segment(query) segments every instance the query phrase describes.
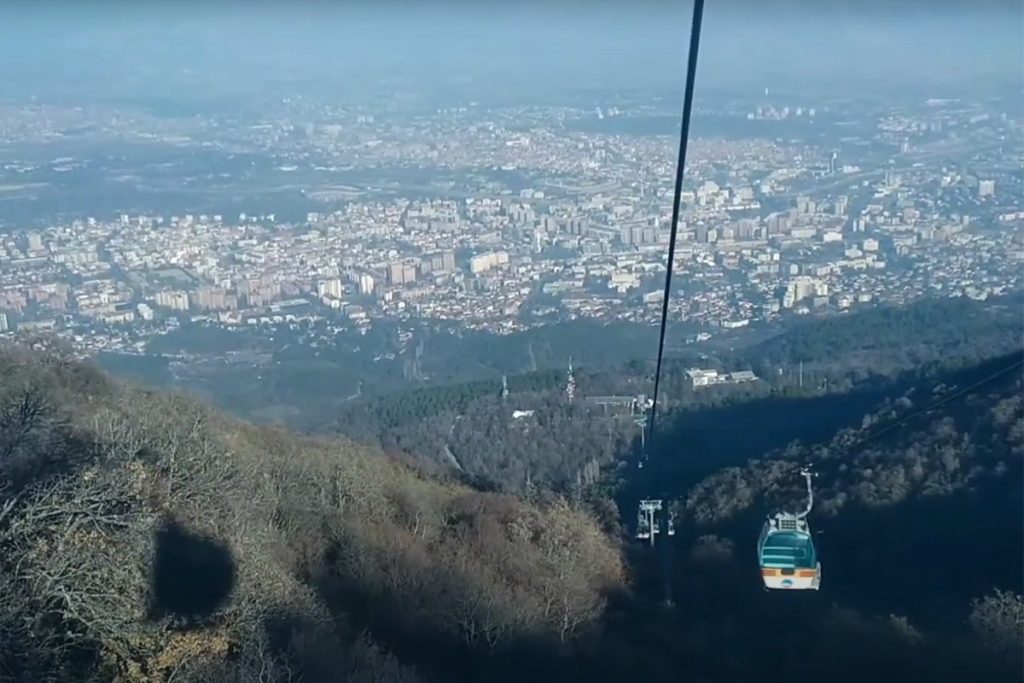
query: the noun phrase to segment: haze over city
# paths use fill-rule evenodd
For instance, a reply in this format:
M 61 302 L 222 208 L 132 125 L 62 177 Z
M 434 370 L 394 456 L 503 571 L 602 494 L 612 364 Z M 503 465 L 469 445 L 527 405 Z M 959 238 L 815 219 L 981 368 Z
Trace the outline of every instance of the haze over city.
M 991 680 L 1018 680 L 1021 619 L 1021 312 L 1024 253 L 1024 10 L 1018 1 L 706 2 L 670 292 L 663 310 L 692 5 L 686 2 L 323 2 L 4 3 L 0 18 L 0 594 L 28 596 L 0 604 L 0 680 L 258 680 L 326 680 L 342 669 L 356 681 L 633 680 L 636 675 L 746 681 L 777 655 L 779 680 L 809 680 L 814 666 L 842 662 L 842 675 L 941 681 L 961 671 Z M 816 488 L 808 566 L 766 566 L 764 516 L 803 507 L 805 481 Z M 53 548 L 74 547 L 63 574 L 45 574 Z M 764 591 L 813 574 L 801 591 Z M 664 392 L 652 416 L 655 380 Z

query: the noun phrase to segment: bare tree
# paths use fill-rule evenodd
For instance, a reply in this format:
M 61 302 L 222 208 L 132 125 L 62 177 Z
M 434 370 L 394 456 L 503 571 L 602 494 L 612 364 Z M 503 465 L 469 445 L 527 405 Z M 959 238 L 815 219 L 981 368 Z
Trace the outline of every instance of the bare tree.
M 0 612 L 16 615 L 29 626 L 39 656 L 58 658 L 69 649 L 101 643 L 103 650 L 128 662 L 139 654 L 135 642 L 149 631 L 142 618 L 147 587 L 146 568 L 152 519 L 139 510 L 136 484 L 121 471 L 89 470 L 76 477 L 64 477 L 26 492 L 0 525 L 0 570 L 16 588 L 0 597 Z
M 1018 658 L 1024 653 L 1024 596 L 1007 591 L 997 589 L 991 594 L 973 602 L 969 622 L 973 629 L 987 647 L 1000 654 Z

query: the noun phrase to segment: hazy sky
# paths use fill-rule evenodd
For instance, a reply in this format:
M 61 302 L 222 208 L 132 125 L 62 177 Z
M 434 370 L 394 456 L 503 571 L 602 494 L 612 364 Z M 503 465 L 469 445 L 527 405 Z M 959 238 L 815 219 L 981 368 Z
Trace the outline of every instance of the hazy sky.
M 216 92 L 241 96 L 319 88 L 354 96 L 362 88 L 407 87 L 472 98 L 474 91 L 514 93 L 584 89 L 681 88 L 692 5 L 649 0 L 581 2 L 423 0 L 419 2 L 161 2 L 139 3 L 84 1 L 58 3 L 5 3 L 0 11 L 0 98 L 20 97 L 29 91 L 42 97 L 125 94 L 201 97 Z M 826 87 L 833 91 L 932 91 L 938 96 L 985 88 L 1021 91 L 1024 54 L 1024 11 L 1020 0 L 987 0 L 878 2 L 874 0 L 775 0 L 771 3 L 707 0 L 699 77 L 705 89 L 755 91 L 765 87 L 803 93 Z

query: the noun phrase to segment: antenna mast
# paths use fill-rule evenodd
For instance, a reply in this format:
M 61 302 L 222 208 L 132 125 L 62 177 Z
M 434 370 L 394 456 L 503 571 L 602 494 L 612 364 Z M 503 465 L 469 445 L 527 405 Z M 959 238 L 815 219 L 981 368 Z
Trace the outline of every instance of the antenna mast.
M 576 386 L 573 371 L 572 358 L 570 355 L 567 376 L 566 388 L 565 390 L 568 401 L 573 402 L 575 395 Z

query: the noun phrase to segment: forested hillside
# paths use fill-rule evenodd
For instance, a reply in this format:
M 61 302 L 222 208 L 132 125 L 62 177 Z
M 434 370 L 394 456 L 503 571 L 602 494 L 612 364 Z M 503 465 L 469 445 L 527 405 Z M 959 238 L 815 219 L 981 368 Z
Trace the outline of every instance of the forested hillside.
M 1023 537 L 1021 359 L 1019 348 L 1019 316 L 1004 303 L 932 302 L 803 323 L 750 347 L 678 352 L 668 364 L 661 424 L 649 468 L 635 470 L 640 434 L 635 414 L 588 404 L 587 396 L 649 393 L 652 367 L 645 361 L 576 369 L 576 401 L 566 400 L 564 368 L 509 375 L 506 398 L 499 378 L 342 400 L 303 418 L 323 437 L 306 437 L 228 417 L 186 395 L 146 390 L 120 383 L 49 344 L 0 351 L 0 656 L 0 678 L 63 681 L 413 681 L 626 680 L 691 673 L 698 681 L 817 680 L 807 672 L 839 663 L 851 681 L 896 672 L 906 680 L 959 680 L 957 670 L 993 680 L 1019 680 L 1024 611 L 1019 538 Z M 819 494 L 812 520 L 825 569 L 822 594 L 777 600 L 760 590 L 752 548 L 765 513 L 800 502 L 799 465 L 814 464 Z M 679 534 L 653 553 L 626 540 L 637 497 L 653 494 L 676 500 Z M 749 384 L 694 389 L 683 371 L 693 366 L 733 370 L 753 368 L 763 379 Z M 766 676 L 759 663 L 772 657 L 775 673 Z M 658 607 L 668 590 L 677 609 Z M 871 649 L 882 654 L 867 662 L 858 653 Z M 331 383 L 316 384 L 308 405 Z
M 854 427 L 841 429 L 831 438 L 816 444 L 793 443 L 737 466 L 725 467 L 693 484 L 674 503 L 682 533 L 670 580 L 677 602 L 688 604 L 724 630 L 720 638 L 749 647 L 749 658 L 771 657 L 781 676 L 807 667 L 840 668 L 849 681 L 870 677 L 880 661 L 888 661 L 898 680 L 956 680 L 951 665 L 973 680 L 1018 680 L 1023 673 L 1021 656 L 1024 651 L 1024 559 L 1021 555 L 1024 521 L 1024 412 L 1021 352 L 951 372 L 882 401 Z M 809 465 L 816 471 L 814 508 L 809 519 L 823 569 L 821 594 L 776 599 L 758 588 L 755 543 L 764 517 L 778 510 L 800 510 L 807 499 L 799 469 Z M 874 660 L 859 659 L 851 649 L 835 647 L 836 628 L 854 640 L 876 638 Z M 991 655 L 972 654 L 964 635 L 972 626 Z M 773 651 L 771 642 L 803 642 L 800 654 Z M 774 623 L 774 638 L 768 643 L 756 636 L 766 623 Z M 885 632 L 906 644 L 903 649 L 882 643 Z M 746 659 L 734 665 L 754 676 L 755 670 Z M 891 615 L 883 620 L 867 614 Z
M 247 329 L 227 330 L 186 322 L 180 330 L 153 340 L 145 356 L 100 353 L 97 361 L 109 371 L 163 387 L 186 388 L 241 416 L 261 421 L 275 421 L 306 431 L 325 432 L 340 426 L 345 434 L 354 427 L 373 434 L 390 428 L 389 417 L 379 421 L 372 412 L 391 407 L 394 396 L 419 391 L 417 402 L 437 411 L 456 395 L 477 396 L 485 386 L 496 396 L 502 375 L 509 375 L 512 391 L 540 389 L 542 380 L 563 374 L 570 356 L 589 384 L 583 394 L 651 393 L 658 329 L 647 325 L 576 320 L 505 335 L 468 331 L 430 321 L 409 322 L 407 343 L 401 345 L 395 324 L 381 322 L 364 335 L 352 330 L 327 332 L 324 322 L 280 324 L 268 334 Z M 967 364 L 1020 346 L 1020 310 L 1024 303 L 1020 292 L 987 301 L 965 299 L 927 299 L 900 307 L 890 306 L 816 318 L 789 317 L 780 322 L 734 331 L 719 330 L 708 342 L 694 342 L 693 330 L 681 324 L 669 326 L 662 390 L 669 401 L 686 400 L 690 381 L 684 371 L 692 366 L 730 371 L 752 369 L 768 383 L 745 391 L 792 390 L 802 383 L 804 391 L 845 390 L 868 381 L 885 381 L 906 372 L 929 372 L 951 363 Z M 354 420 L 354 413 L 370 409 L 370 414 Z M 371 427 L 358 424 L 365 417 Z
M 521 375 L 565 367 L 569 357 L 589 367 L 616 367 L 630 359 L 648 354 L 656 340 L 657 329 L 648 324 L 606 323 L 589 320 L 568 321 L 504 335 L 468 330 L 454 323 L 425 320 L 403 323 L 401 334 L 396 322 L 379 321 L 369 331 L 339 330 L 325 321 L 280 324 L 269 330 L 229 329 L 186 322 L 180 329 L 152 340 L 144 356 L 101 352 L 98 360 L 105 369 L 159 386 L 184 387 L 204 395 L 237 414 L 262 420 L 276 420 L 304 430 L 324 429 L 348 403 L 361 398 L 371 400 L 392 393 L 451 384 L 500 381 L 502 374 Z M 399 343 L 402 334 L 409 335 L 406 344 Z
M 968 299 L 924 300 L 902 308 L 879 308 L 833 318 L 797 321 L 780 334 L 751 346 L 735 349 L 675 351 L 665 364 L 660 403 L 664 428 L 679 431 L 678 438 L 692 443 L 693 429 L 715 424 L 723 406 L 749 405 L 752 418 L 761 423 L 780 420 L 787 401 L 844 394 L 857 395 L 849 403 L 872 401 L 893 386 L 914 386 L 937 374 L 1020 348 L 1018 296 L 995 302 L 980 302 Z M 586 403 L 587 396 L 651 394 L 654 364 L 639 360 L 614 367 L 577 367 L 577 402 L 566 401 L 564 368 L 509 376 L 509 397 L 502 400 L 500 375 L 491 380 L 416 389 L 350 402 L 316 430 L 341 433 L 423 458 L 444 468 L 460 469 L 472 482 L 512 492 L 525 493 L 527 484 L 566 492 L 593 479 L 592 468 L 613 468 L 623 459 L 631 459 L 640 443 L 640 429 L 631 416 L 618 416 Z M 729 371 L 755 369 L 760 381 L 695 389 L 685 370 L 694 367 Z M 831 419 L 818 421 L 829 433 L 838 427 Z M 528 418 L 514 419 L 516 411 L 535 411 Z
M 829 379 L 833 382 L 895 375 L 910 370 L 920 373 L 973 364 L 993 356 L 1010 352 L 1020 347 L 1021 311 L 1024 306 L 1024 293 L 1016 293 L 982 302 L 967 298 L 945 299 L 924 299 L 905 306 L 886 306 L 834 317 L 794 322 L 784 333 L 742 351 L 742 356 L 757 369 L 788 367 L 803 363 L 807 381 Z
M 640 429 L 628 416 L 607 415 L 580 402 L 568 403 L 561 387 L 534 391 L 522 390 L 506 401 L 501 398 L 496 386 L 484 385 L 484 392 L 474 393 L 475 384 L 389 397 L 341 414 L 337 428 L 340 432 L 379 443 L 387 449 L 400 451 L 430 462 L 481 486 L 522 494 L 532 487 L 566 493 L 579 484 L 595 482 L 600 468 L 610 466 L 631 449 Z
M 0 673 L 15 681 L 144 681 L 623 681 L 662 676 L 707 681 L 920 680 L 1019 680 L 1023 609 L 1019 552 L 1022 466 L 1019 354 L 943 375 L 891 399 L 820 446 L 793 445 L 695 483 L 681 500 L 679 535 L 654 550 L 633 546 L 622 556 L 615 508 L 603 507 L 601 524 L 590 517 L 600 501 L 537 491 L 524 498 L 480 491 L 346 440 L 314 439 L 232 420 L 184 395 L 145 391 L 121 384 L 53 349 L 8 348 L 0 354 Z M 815 595 L 768 595 L 761 590 L 752 549 L 763 513 L 800 497 L 795 467 L 808 459 L 819 465 L 822 502 L 812 517 L 825 567 L 824 591 Z M 500 421 L 461 454 L 480 453 L 507 428 Z M 527 431 L 498 451 L 511 464 L 531 440 Z M 676 608 L 661 605 L 667 587 Z M 584 464 L 588 481 L 599 474 Z
M 231 420 L 183 395 L 143 391 L 118 384 L 87 365 L 71 361 L 58 350 L 3 349 L 0 356 L 0 674 L 4 681 L 377 681 L 450 680 L 438 671 L 458 671 L 463 679 L 500 680 L 500 657 L 527 649 L 563 657 L 572 653 L 575 639 L 590 637 L 609 597 L 623 588 L 624 570 L 616 546 L 585 515 L 556 499 L 539 506 L 428 477 L 371 449 L 341 440 L 312 440 Z
M 781 452 L 769 453 L 745 466 L 727 468 L 697 485 L 686 499 L 685 511 L 699 523 L 720 522 L 754 505 L 780 506 L 793 483 L 799 499 L 803 481 L 793 475 L 803 465 L 818 471 L 817 510 L 826 515 L 840 515 L 847 506 L 875 507 L 895 505 L 915 497 L 947 496 L 1002 479 L 1019 480 L 1024 462 L 1024 397 L 1022 393 L 1022 356 L 1019 352 L 948 374 L 933 383 L 913 386 L 895 399 L 887 398 L 853 428 L 841 429 L 829 442 L 807 446 L 794 443 Z

